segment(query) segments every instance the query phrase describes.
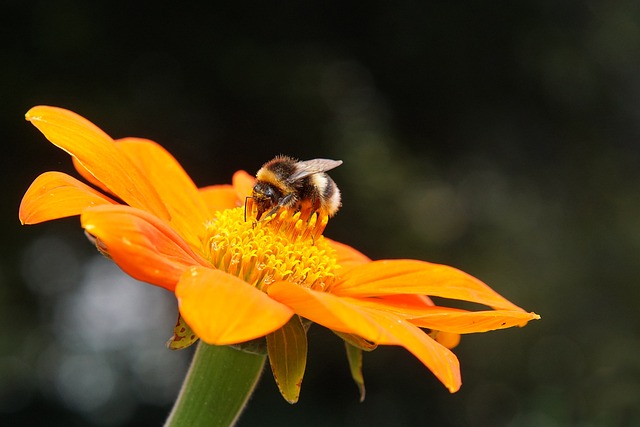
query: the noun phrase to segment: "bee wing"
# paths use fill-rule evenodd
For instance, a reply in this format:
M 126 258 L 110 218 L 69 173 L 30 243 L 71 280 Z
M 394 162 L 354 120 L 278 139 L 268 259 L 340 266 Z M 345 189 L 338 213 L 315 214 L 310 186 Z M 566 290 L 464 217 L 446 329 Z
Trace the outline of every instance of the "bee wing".
M 303 161 L 296 163 L 296 171 L 289 177 L 288 182 L 294 182 L 305 177 L 316 173 L 320 173 L 328 171 L 337 167 L 343 163 L 341 160 L 321 159 L 313 159 L 311 160 Z

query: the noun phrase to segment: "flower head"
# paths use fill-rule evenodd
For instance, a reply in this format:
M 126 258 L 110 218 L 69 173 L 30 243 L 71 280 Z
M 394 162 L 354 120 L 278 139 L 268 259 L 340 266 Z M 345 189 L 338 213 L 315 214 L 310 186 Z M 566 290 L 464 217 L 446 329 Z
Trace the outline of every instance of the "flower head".
M 175 159 L 156 142 L 135 138 L 114 140 L 86 119 L 61 108 L 41 106 L 32 108 L 25 117 L 53 143 L 70 154 L 77 170 L 93 187 L 61 172 L 46 172 L 35 179 L 22 200 L 19 217 L 26 225 L 80 214 L 82 228 L 95 239 L 97 247 L 132 277 L 168 289 L 176 294 L 180 315 L 170 347 L 181 348 L 198 339 L 212 345 L 240 345 L 264 337 L 273 372 L 283 396 L 292 403 L 297 400 L 305 365 L 307 348 L 306 331 L 312 322 L 331 329 L 345 341 L 353 377 L 364 392 L 360 368 L 362 351 L 369 351 L 380 345 L 401 345 L 418 358 L 453 393 L 462 385 L 458 360 L 450 349 L 458 343 L 459 335 L 523 325 L 539 316 L 529 313 L 500 296 L 483 282 L 455 268 L 416 260 L 371 260 L 355 249 L 322 236 L 329 217 L 321 212 L 283 207 L 270 217 L 255 220 L 256 210 L 250 205 L 246 220 L 244 203 L 256 180 L 241 170 L 234 175 L 232 184 L 198 188 Z M 469 311 L 433 305 L 428 295 L 473 302 L 492 309 Z

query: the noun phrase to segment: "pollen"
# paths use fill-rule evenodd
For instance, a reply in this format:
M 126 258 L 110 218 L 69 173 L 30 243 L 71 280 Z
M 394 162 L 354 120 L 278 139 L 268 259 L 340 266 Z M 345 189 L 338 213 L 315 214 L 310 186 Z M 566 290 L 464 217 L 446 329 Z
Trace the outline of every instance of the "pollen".
M 338 266 L 334 249 L 330 247 L 322 235 L 328 220 L 327 216 L 308 212 L 298 212 L 285 208 L 266 218 L 256 221 L 253 217 L 245 219 L 245 208 L 241 207 L 217 212 L 213 218 L 207 225 L 207 232 L 203 242 L 204 252 L 214 267 L 234 275 L 264 291 L 272 283 L 283 280 L 319 291 L 327 289 L 334 279 Z

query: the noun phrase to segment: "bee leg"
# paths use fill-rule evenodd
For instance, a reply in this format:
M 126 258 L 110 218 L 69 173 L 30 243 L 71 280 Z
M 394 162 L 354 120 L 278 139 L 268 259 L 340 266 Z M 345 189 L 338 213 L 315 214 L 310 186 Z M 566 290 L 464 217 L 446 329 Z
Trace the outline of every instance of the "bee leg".
M 291 207 L 295 202 L 296 201 L 294 193 L 290 193 L 281 198 L 278 204 L 278 208 L 281 207 Z
M 277 213 L 281 208 L 286 207 L 291 207 L 295 201 L 295 195 L 292 193 L 281 198 L 277 205 L 268 211 L 261 219 L 259 215 L 260 220 L 268 218 L 273 215 Z
M 310 216 L 309 217 L 308 222 L 310 222 L 312 217 L 313 217 L 314 212 L 316 215 L 316 217 L 319 217 L 318 213 L 321 205 L 320 200 L 319 198 L 314 195 L 312 199 L 312 212 Z
M 277 212 L 280 208 L 280 205 L 276 205 L 276 206 L 265 214 L 257 217 L 260 218 L 259 221 L 265 220 L 271 216 L 277 213 Z

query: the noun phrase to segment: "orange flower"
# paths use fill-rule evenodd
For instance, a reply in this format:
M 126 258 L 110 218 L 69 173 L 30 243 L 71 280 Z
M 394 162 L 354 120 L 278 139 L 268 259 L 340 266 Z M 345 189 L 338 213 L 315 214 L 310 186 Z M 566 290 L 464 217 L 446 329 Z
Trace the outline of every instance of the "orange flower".
M 400 345 L 417 357 L 453 393 L 461 387 L 459 361 L 449 349 L 456 345 L 460 334 L 520 326 L 540 317 L 513 304 L 477 279 L 455 268 L 414 260 L 372 260 L 350 247 L 322 236 L 328 219 L 315 213 L 283 210 L 265 220 L 244 219 L 244 198 L 250 194 L 255 180 L 242 170 L 233 175 L 233 185 L 218 185 L 198 189 L 176 160 L 156 142 L 135 138 L 114 140 L 86 119 L 61 108 L 41 106 L 32 108 L 25 116 L 54 144 L 70 154 L 79 173 L 102 193 L 66 174 L 48 171 L 35 179 L 22 200 L 19 217 L 26 225 L 80 214 L 82 227 L 96 239 L 97 247 L 132 277 L 175 292 L 181 315 L 173 342 L 177 348 L 192 343 L 197 337 L 211 345 L 234 345 L 265 337 L 273 373 L 284 397 L 291 402 L 297 401 L 306 359 L 306 331 L 311 322 L 327 327 L 346 341 L 353 376 L 364 394 L 360 370 L 361 350 L 370 351 L 377 345 Z M 475 302 L 493 310 L 471 311 L 435 306 L 426 295 Z

